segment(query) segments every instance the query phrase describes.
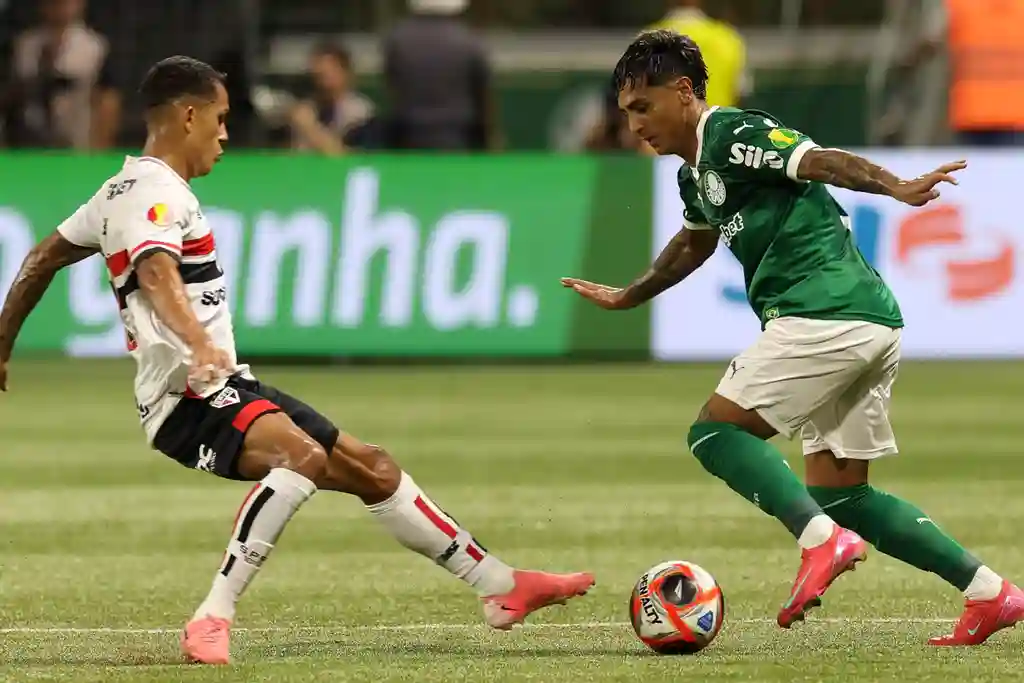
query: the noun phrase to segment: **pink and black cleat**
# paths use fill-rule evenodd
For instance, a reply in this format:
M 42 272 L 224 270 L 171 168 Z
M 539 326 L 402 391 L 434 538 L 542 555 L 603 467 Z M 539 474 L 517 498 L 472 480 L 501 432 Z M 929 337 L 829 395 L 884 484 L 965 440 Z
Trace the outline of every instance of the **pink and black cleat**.
M 794 622 L 804 620 L 807 610 L 821 605 L 821 597 L 836 578 L 847 571 L 852 571 L 857 563 L 867 559 L 867 544 L 860 536 L 853 532 L 837 526 L 829 540 L 816 548 L 803 550 L 801 566 L 789 598 L 778 614 L 777 621 L 781 628 L 790 628 Z
M 517 624 L 521 624 L 530 614 L 546 606 L 557 604 L 564 604 L 571 598 L 584 595 L 596 583 L 593 575 L 588 573 L 554 574 L 536 571 L 527 571 L 515 570 L 513 573 L 514 589 L 507 594 L 482 597 L 485 620 L 491 627 L 501 630 L 508 630 Z
M 181 650 L 187 662 L 214 665 L 230 664 L 230 656 L 229 651 L 231 622 L 226 619 L 210 616 L 201 619 L 193 620 L 186 625 L 181 639 Z

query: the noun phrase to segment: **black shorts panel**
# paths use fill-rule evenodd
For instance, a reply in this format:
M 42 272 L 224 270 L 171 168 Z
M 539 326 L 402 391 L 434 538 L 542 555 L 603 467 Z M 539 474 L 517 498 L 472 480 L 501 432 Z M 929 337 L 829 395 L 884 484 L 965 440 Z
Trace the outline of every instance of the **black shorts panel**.
M 340 432 L 330 420 L 299 400 L 266 384 L 236 376 L 229 379 L 224 389 L 206 398 L 182 398 L 157 432 L 153 447 L 186 467 L 210 472 L 227 479 L 246 480 L 238 471 L 237 464 L 248 429 L 257 418 L 270 413 L 282 412 L 290 417 L 295 424 L 329 452 L 333 449 Z

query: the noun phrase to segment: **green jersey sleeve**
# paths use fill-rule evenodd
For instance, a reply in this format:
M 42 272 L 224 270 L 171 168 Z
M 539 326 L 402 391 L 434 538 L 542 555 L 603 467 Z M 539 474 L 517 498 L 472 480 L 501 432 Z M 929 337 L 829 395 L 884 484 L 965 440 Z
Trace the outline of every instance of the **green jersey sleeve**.
M 806 135 L 794 129 L 786 128 L 765 113 L 748 112 L 718 126 L 714 148 L 718 163 L 728 168 L 729 174 L 736 177 L 762 181 L 787 180 L 803 183 L 797 174 L 800 161 L 806 152 L 818 146 Z
M 677 175 L 680 197 L 684 205 L 683 219 L 685 228 L 691 230 L 709 230 L 713 229 L 703 211 L 701 200 L 691 167 L 684 163 L 680 168 Z

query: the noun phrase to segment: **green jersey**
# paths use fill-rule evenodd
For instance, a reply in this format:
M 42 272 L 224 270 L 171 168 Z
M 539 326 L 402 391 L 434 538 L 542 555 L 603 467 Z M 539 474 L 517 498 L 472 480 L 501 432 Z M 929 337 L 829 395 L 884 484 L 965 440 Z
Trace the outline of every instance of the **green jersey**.
M 775 118 L 761 111 L 714 107 L 702 116 L 697 128 L 698 143 L 695 167 L 683 165 L 677 178 L 684 207 L 684 228 L 717 230 L 721 240 L 742 264 L 748 301 L 764 327 L 769 320 L 784 316 L 841 320 L 862 320 L 892 327 L 903 327 L 902 316 L 894 295 L 854 244 L 848 216 L 823 184 L 798 180 L 797 169 L 802 156 L 816 144 L 798 131 L 786 128 Z

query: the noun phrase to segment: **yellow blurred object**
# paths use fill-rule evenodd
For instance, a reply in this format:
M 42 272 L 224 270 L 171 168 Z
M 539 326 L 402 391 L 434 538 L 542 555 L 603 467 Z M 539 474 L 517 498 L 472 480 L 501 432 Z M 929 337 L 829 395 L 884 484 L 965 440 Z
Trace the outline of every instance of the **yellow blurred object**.
M 714 19 L 697 10 L 678 10 L 668 14 L 665 18 L 649 26 L 648 30 L 664 29 L 689 36 L 700 47 L 710 74 L 707 91 L 707 103 L 713 106 L 737 106 L 742 90 L 746 57 L 744 41 L 738 31 L 728 24 Z

